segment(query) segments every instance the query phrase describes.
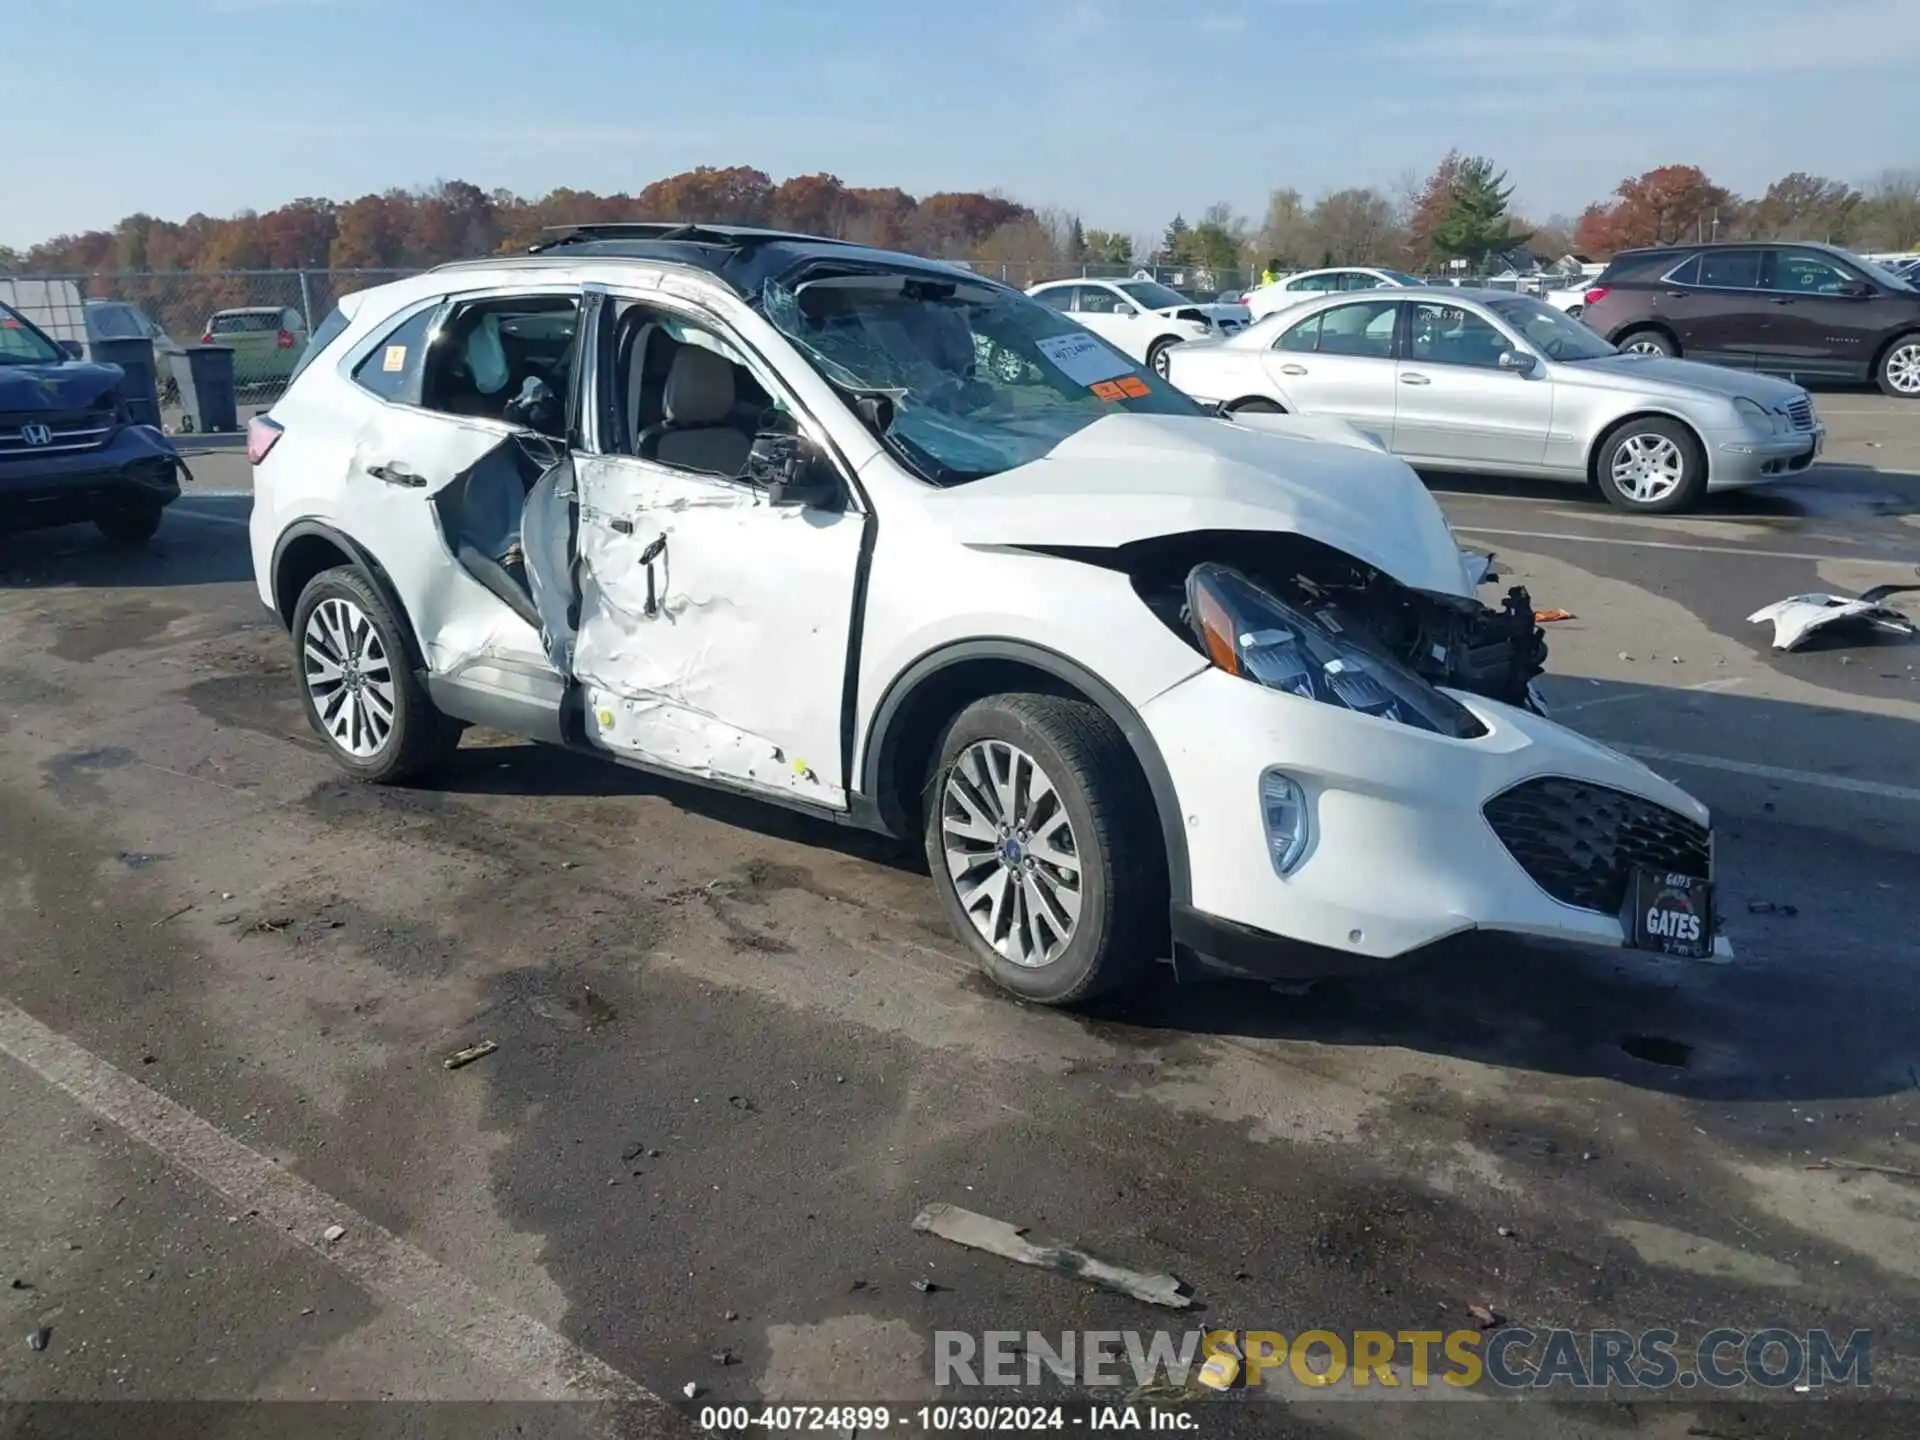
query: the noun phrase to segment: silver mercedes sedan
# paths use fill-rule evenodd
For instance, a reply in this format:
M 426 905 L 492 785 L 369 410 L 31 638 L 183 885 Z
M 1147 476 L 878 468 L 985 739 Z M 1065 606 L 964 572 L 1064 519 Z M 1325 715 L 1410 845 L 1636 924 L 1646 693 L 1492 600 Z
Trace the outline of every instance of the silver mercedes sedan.
M 1751 485 L 1806 469 L 1822 449 L 1825 431 L 1804 388 L 1779 378 L 1695 362 L 1621 352 L 1579 321 L 1533 297 L 1487 290 L 1433 287 L 1332 295 L 1267 316 L 1230 339 L 1184 343 L 1170 351 L 1169 379 L 1176 387 L 1231 414 L 1288 412 L 1342 417 L 1417 468 L 1563 479 L 1590 484 L 1622 510 L 1661 513 L 1689 509 L 1707 492 Z

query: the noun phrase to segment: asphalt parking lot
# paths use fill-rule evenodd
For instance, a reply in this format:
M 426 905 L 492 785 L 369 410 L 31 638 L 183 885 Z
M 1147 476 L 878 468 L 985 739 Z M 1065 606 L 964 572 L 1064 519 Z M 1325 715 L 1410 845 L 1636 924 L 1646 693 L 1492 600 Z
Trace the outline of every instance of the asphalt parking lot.
M 975 979 L 912 862 L 862 838 L 496 736 L 474 735 L 437 789 L 375 792 L 344 784 L 304 725 L 280 636 L 251 589 L 243 456 L 211 446 L 148 556 L 127 559 L 79 528 L 0 540 L 0 1397 L 19 1399 L 679 1399 L 926 1399 L 934 1330 L 1152 1328 L 1167 1321 L 1145 1304 L 910 1232 L 921 1205 L 945 1199 L 1189 1283 L 1208 1328 L 1453 1330 L 1479 1306 L 1526 1327 L 1873 1331 L 1872 1393 L 1920 1399 L 1920 941 L 1920 644 L 1892 639 L 1781 656 L 1747 614 L 1786 595 L 1920 578 L 1920 406 L 1839 391 L 1818 397 L 1831 444 L 1815 470 L 1676 519 L 1624 518 L 1569 488 L 1436 481 L 1455 530 L 1567 619 L 1550 626 L 1549 698 L 1566 723 L 1634 753 L 1714 806 L 1733 963 L 1692 965 L 1479 937 L 1404 977 L 1283 994 L 1244 984 L 1158 990 L 1090 1017 L 1018 1007 Z M 1286 1388 L 1204 1403 L 1200 1432 L 1315 1436 L 1910 1436 L 1914 1410 L 1823 1395 L 1401 1404 Z M 499 1049 L 458 1071 L 441 1058 L 483 1039 Z

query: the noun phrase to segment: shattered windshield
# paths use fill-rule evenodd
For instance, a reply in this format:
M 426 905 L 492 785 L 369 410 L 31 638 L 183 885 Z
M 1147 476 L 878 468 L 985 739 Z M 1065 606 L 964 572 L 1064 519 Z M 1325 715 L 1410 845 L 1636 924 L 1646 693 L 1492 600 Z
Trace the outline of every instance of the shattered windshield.
M 875 401 L 863 411 L 901 458 L 926 480 L 944 487 L 990 476 L 1039 459 L 1068 437 L 1107 415 L 1121 412 L 1201 416 L 1201 407 L 1067 317 L 1018 292 L 981 281 L 915 273 L 861 271 L 804 280 L 791 288 L 768 280 L 759 299 L 764 314 L 829 381 L 855 398 Z

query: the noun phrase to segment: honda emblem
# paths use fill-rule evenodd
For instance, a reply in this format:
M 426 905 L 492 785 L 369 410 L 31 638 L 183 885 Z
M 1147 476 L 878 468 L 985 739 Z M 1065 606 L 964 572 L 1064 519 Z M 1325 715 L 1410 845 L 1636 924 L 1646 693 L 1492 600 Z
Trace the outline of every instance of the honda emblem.
M 21 429 L 21 436 L 27 446 L 45 446 L 51 443 L 54 434 L 49 426 L 35 423 L 23 425 Z

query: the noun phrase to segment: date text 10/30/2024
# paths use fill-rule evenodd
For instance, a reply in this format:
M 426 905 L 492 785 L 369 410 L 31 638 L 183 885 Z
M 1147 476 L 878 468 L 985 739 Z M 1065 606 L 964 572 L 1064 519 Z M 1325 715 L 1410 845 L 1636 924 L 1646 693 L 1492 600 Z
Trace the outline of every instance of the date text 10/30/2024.
M 818 1431 L 830 1434 L 875 1433 L 887 1431 L 1021 1433 L 1078 1429 L 1092 1431 L 1197 1431 L 1199 1418 L 1190 1410 L 1122 1405 L 1040 1406 L 935 1405 L 901 1409 L 876 1405 L 776 1405 L 772 1406 L 706 1406 L 699 1413 L 700 1428 L 711 1433 L 777 1433 Z

